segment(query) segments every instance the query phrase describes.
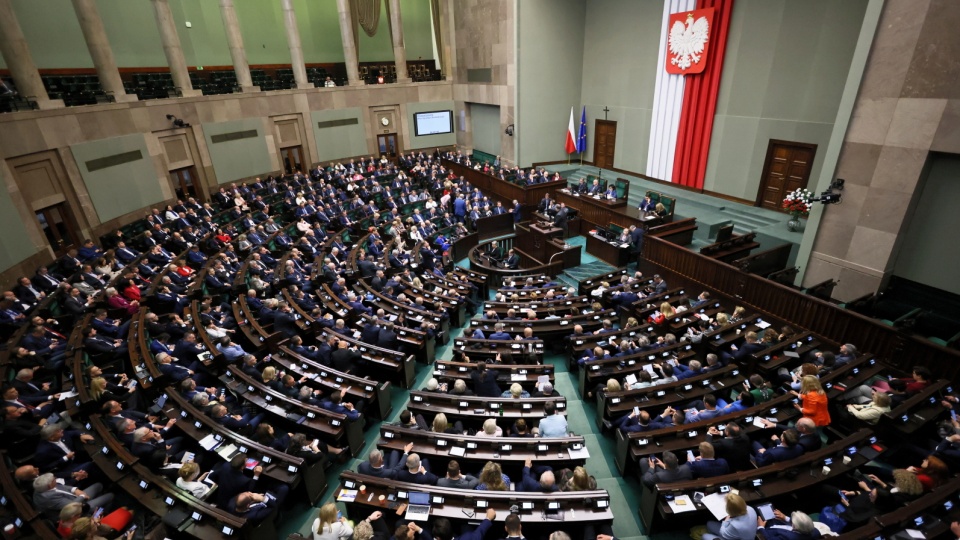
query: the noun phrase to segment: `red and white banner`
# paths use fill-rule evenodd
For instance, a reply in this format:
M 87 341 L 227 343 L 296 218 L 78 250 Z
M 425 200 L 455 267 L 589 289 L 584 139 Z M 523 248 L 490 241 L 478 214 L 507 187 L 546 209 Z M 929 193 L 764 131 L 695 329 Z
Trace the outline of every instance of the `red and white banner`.
M 706 67 L 712 34 L 714 9 L 707 8 L 671 14 L 668 25 L 669 29 L 667 55 L 665 66 L 668 73 L 681 75 L 702 73 Z

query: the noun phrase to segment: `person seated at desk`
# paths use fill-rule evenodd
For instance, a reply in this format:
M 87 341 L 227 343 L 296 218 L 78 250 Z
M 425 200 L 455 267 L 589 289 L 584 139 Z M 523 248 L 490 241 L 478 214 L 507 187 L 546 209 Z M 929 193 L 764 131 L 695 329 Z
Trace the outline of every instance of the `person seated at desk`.
M 640 459 L 641 477 L 642 484 L 652 489 L 657 483 L 666 483 L 690 480 L 693 478 L 693 473 L 686 464 L 680 465 L 677 457 L 673 452 L 664 451 L 662 459 L 652 456 L 647 459 Z
M 690 468 L 693 473 L 695 478 L 706 478 L 718 476 L 729 473 L 730 469 L 728 464 L 725 459 L 716 459 L 714 449 L 711 443 L 707 442 L 701 442 L 699 446 L 700 456 L 692 460 L 688 459 L 686 466 Z M 690 450 L 688 455 L 693 455 Z
M 616 188 L 613 184 L 609 184 L 605 193 L 604 196 L 607 200 L 615 201 L 618 197 Z
M 655 211 L 656 207 L 648 194 L 641 202 L 638 207 L 639 212 L 642 214 Z
M 761 442 L 757 441 L 753 442 L 754 455 L 753 456 L 754 461 L 758 467 L 795 459 L 804 453 L 804 447 L 798 444 L 799 438 L 799 434 L 796 429 L 791 428 L 784 431 L 782 436 L 772 435 L 771 439 L 776 445 L 766 449 Z
M 592 184 L 588 190 L 588 195 L 598 196 L 602 195 L 604 189 L 600 185 L 598 179 L 594 179 Z
M 587 183 L 585 178 L 581 178 L 578 184 L 571 189 L 572 192 L 580 194 L 586 194 L 589 190 L 589 186 Z
M 508 250 L 507 258 L 502 262 L 502 267 L 509 269 L 519 269 L 520 258 L 518 254 L 512 248 Z
M 774 510 L 775 518 L 770 520 L 764 520 L 758 516 L 757 521 L 758 528 L 763 530 L 764 537 L 768 540 L 810 540 L 822 537 L 820 532 L 815 526 L 813 520 L 806 513 L 799 511 L 793 512 L 789 518 L 784 515 L 778 510 Z M 790 529 L 782 528 L 784 526 L 790 526 Z
M 485 251 L 485 255 L 491 259 L 497 262 L 501 261 L 503 258 L 503 253 L 497 242 L 498 241 L 493 240 L 487 247 Z

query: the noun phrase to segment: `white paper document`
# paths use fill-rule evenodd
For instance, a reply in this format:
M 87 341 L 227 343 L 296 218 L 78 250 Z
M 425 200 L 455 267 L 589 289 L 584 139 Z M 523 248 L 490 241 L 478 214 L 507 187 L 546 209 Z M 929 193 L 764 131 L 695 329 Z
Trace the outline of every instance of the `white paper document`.
M 676 496 L 674 500 L 668 501 L 669 506 L 674 514 L 693 511 L 697 510 L 691 499 L 688 495 Z
M 716 520 L 722 521 L 727 516 L 725 494 L 717 492 L 706 496 L 701 499 L 701 503 L 711 512 Z

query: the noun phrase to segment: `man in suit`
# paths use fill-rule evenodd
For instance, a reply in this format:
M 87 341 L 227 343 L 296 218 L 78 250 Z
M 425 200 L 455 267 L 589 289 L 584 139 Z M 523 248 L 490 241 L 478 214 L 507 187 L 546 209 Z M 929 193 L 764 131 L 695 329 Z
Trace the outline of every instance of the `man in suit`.
M 282 333 L 289 338 L 296 336 L 299 329 L 295 316 L 292 309 L 286 301 L 279 301 L 278 307 L 274 321 L 274 331 Z
M 61 425 L 55 423 L 42 426 L 40 434 L 40 441 L 37 446 L 34 456 L 34 463 L 44 472 L 62 471 L 71 473 L 79 470 L 83 470 L 90 474 L 97 468 L 90 463 L 78 462 L 76 453 L 82 443 L 88 443 L 94 440 L 93 436 L 74 430 L 64 431 Z
M 772 435 L 770 440 L 776 445 L 766 449 L 762 443 L 758 441 L 753 442 L 754 457 L 757 467 L 761 467 L 772 464 L 797 458 L 804 453 L 804 448 L 798 444 L 799 435 L 796 429 L 788 429 L 783 432 L 782 436 Z
M 646 195 L 639 205 L 638 210 L 640 211 L 641 215 L 647 212 L 653 212 L 655 209 L 655 203 L 651 199 L 650 195 Z
M 60 283 L 64 281 L 62 277 L 58 275 L 50 274 L 47 267 L 43 266 L 38 268 L 37 273 L 31 281 L 34 286 L 49 294 L 54 291 L 59 287 Z
M 335 413 L 345 415 L 349 421 L 355 421 L 359 419 L 361 414 L 355 407 L 353 403 L 342 401 L 346 392 L 346 388 L 342 388 L 340 392 L 333 392 L 327 399 L 320 401 L 320 406 Z
M 688 460 L 686 466 L 690 468 L 695 478 L 705 478 L 723 475 L 729 473 L 730 469 L 726 460 L 715 458 L 715 452 L 711 443 L 705 441 L 700 443 L 699 448 L 700 456 L 693 460 Z
M 631 225 L 629 229 L 633 253 L 637 253 L 641 252 L 645 232 L 643 228 L 635 225 Z
M 58 404 L 51 400 L 46 400 L 47 395 L 21 396 L 18 389 L 14 386 L 4 386 L 2 397 L 4 406 L 23 409 L 20 414 L 30 420 L 37 421 L 42 418 L 46 418 L 52 415 L 56 410 Z
M 365 258 L 358 261 L 357 264 L 362 278 L 373 278 L 377 272 L 377 266 L 375 260 L 375 256 L 371 254 Z
M 360 352 L 354 348 L 348 348 L 349 343 L 342 339 L 338 344 L 338 348 L 330 354 L 333 368 L 343 372 L 352 372 L 362 370 L 363 361 Z
M 723 364 L 725 365 L 732 361 L 742 364 L 747 362 L 751 356 L 765 349 L 767 347 L 761 343 L 756 333 L 752 331 L 746 333 L 744 338 L 745 342 L 738 349 L 735 345 L 731 344 L 731 348 L 735 351 L 733 354 L 725 351 L 721 352 L 720 356 Z
M 484 362 L 477 363 L 477 369 L 470 374 L 474 392 L 477 396 L 484 397 L 500 397 L 502 392 L 497 382 L 497 373 L 493 370 L 487 370 Z
M 508 252 L 507 258 L 503 263 L 504 267 L 510 269 L 519 269 L 520 258 L 518 254 L 511 248 Z
M 495 332 L 490 335 L 488 339 L 495 340 L 511 340 L 512 338 L 510 334 L 504 331 L 504 324 L 499 322 L 494 325 Z
M 538 467 L 535 472 L 531 459 L 527 459 L 522 470 L 522 481 L 516 486 L 516 491 L 531 492 L 553 493 L 559 490 L 556 481 L 554 473 L 549 467 L 544 466 Z M 539 472 L 539 481 L 535 476 Z
M 46 293 L 39 289 L 37 286 L 33 285 L 30 279 L 26 277 L 20 277 L 17 285 L 12 289 L 16 297 L 20 302 L 31 306 L 37 303 L 46 297 Z
M 662 278 L 659 274 L 653 275 L 653 282 L 648 288 L 648 292 L 653 295 L 661 294 L 667 291 L 667 284 Z
M 118 339 L 111 339 L 98 336 L 96 329 L 92 327 L 88 327 L 82 331 L 84 338 L 83 343 L 84 349 L 93 354 L 97 354 L 109 358 L 121 358 L 128 353 L 128 347 L 124 340 Z
M 254 469 L 252 478 L 245 476 L 244 471 L 247 456 L 241 453 L 234 457 L 228 462 L 221 463 L 213 468 L 208 478 L 216 483 L 218 487 L 215 493 L 216 504 L 221 507 L 226 506 L 229 501 L 241 493 L 255 489 L 258 480 L 263 469 L 259 464 Z
M 412 444 L 408 444 L 405 448 L 405 453 L 406 459 L 401 459 L 396 468 L 396 477 L 397 481 L 428 485 L 437 485 L 438 477 L 427 470 L 426 464 L 422 462 L 418 454 L 414 453 L 409 453 L 412 448 Z
M 379 478 L 396 479 L 396 469 L 387 468 L 384 464 L 383 454 L 381 450 L 375 448 L 368 454 L 368 460 L 359 464 L 357 471 L 360 474 L 374 476 Z
M 593 182 L 588 191 L 588 194 L 592 196 L 595 195 L 600 195 L 603 193 L 603 189 L 600 184 L 598 179 L 594 179 Z
M 706 440 L 714 446 L 716 456 L 726 460 L 732 469 L 739 471 L 747 470 L 752 468 L 751 457 L 753 450 L 751 440 L 737 422 L 729 422 L 722 432 L 713 425 L 709 428 Z
M 640 463 L 640 470 L 641 482 L 646 486 L 652 489 L 657 483 L 668 483 L 689 480 L 693 479 L 693 473 L 687 464 L 680 465 L 677 456 L 672 452 L 666 450 L 663 454 L 662 459 L 651 456 L 646 459 L 641 458 Z
M 236 431 L 244 430 L 244 432 L 253 432 L 262 421 L 266 413 L 252 414 L 254 413 L 247 413 L 243 415 L 229 415 L 226 407 L 222 405 L 217 405 L 212 410 L 212 418 L 229 429 Z
M 380 347 L 392 350 L 399 350 L 400 347 L 394 323 L 388 321 L 383 328 L 379 330 L 377 338 L 375 342 Z
M 565 238 L 567 235 L 569 212 L 569 210 L 564 203 L 561 202 L 557 214 L 554 218 L 554 226 L 563 228 Z
M 101 494 L 103 490 L 103 485 L 99 483 L 89 486 L 84 490 L 74 487 L 58 484 L 56 476 L 51 473 L 46 473 L 37 477 L 33 482 L 33 500 L 35 508 L 44 514 L 48 519 L 55 520 L 59 517 L 60 511 L 69 504 L 74 502 L 86 505 L 90 508 L 107 508 L 112 504 L 114 495 L 110 493 Z
M 173 363 L 173 357 L 166 353 L 159 353 L 156 357 L 159 371 L 175 383 L 179 383 L 185 379 L 194 375 L 193 371 L 189 369 Z

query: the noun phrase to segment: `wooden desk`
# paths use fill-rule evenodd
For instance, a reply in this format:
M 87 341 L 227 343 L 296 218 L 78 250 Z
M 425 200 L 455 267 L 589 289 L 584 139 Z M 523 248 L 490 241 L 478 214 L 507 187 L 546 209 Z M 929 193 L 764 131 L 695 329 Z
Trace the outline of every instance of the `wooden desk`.
M 553 492 L 547 500 L 540 492 L 490 491 L 464 490 L 409 483 L 363 475 L 349 471 L 341 472 L 341 486 L 334 495 L 338 498 L 344 489 L 357 489 L 362 485 L 366 487 L 366 494 L 358 494 L 353 502 L 346 504 L 351 518 L 363 519 L 374 509 L 386 511 L 387 505 L 380 505 L 379 498 L 383 494 L 385 504 L 387 496 L 413 492 L 425 492 L 442 498 L 444 502 L 431 505 L 430 513 L 431 517 L 444 517 L 455 520 L 463 520 L 482 517 L 484 510 L 477 510 L 475 501 L 485 501 L 496 511 L 498 521 L 507 517 L 510 506 L 515 505 L 520 506 L 525 535 L 533 536 L 527 527 L 546 526 L 548 533 L 558 529 L 570 532 L 571 524 L 613 520 L 613 515 L 608 503 L 605 508 L 597 509 L 596 501 L 609 501 L 610 495 L 606 490 L 567 492 Z M 551 502 L 559 502 L 563 510 L 561 516 L 551 517 L 545 515 L 546 505 Z M 529 507 L 522 503 L 533 503 Z
M 614 208 L 600 200 L 585 196 L 578 196 L 568 192 L 559 190 L 555 193 L 556 201 L 564 203 L 569 207 L 577 209 L 582 221 L 581 230 L 588 230 L 600 226 L 605 228 L 611 223 L 627 228 L 632 225 L 643 227 L 652 220 L 644 220 L 637 209 L 630 206 L 626 206 L 619 208 Z
M 621 267 L 625 266 L 631 262 L 632 254 L 632 246 L 622 247 L 617 243 L 612 243 L 593 234 L 586 234 L 586 248 L 587 252 L 608 263 L 616 267 Z

